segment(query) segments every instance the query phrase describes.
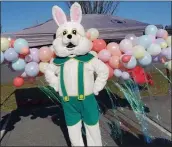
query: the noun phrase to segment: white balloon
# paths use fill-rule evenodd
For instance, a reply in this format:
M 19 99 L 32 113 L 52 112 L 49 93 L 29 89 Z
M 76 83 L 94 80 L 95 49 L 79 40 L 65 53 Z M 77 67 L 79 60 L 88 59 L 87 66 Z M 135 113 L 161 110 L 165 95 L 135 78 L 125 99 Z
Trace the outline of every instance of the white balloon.
M 40 62 L 39 65 L 39 70 L 43 73 L 44 73 L 46 68 L 49 64 L 50 63 L 44 62 Z
M 121 77 L 122 73 L 123 72 L 119 69 L 115 69 L 114 71 L 114 75 L 117 77 Z
M 139 64 L 141 64 L 143 66 L 147 66 L 152 63 L 152 56 L 147 52 L 145 52 L 145 56 L 142 58 L 138 60 Z
M 128 63 L 124 63 L 124 67 L 128 68 L 126 69 L 131 69 L 135 67 L 137 65 L 137 61 L 135 57 L 133 55 Z
M 124 80 L 128 80 L 130 77 L 129 73 L 127 72 L 122 72 L 122 76 L 121 76 Z
M 123 39 L 120 43 L 119 46 L 121 51 L 123 52 L 127 52 L 128 49 L 132 49 L 133 46 L 131 40 L 127 39 Z
M 88 35 L 89 33 L 89 39 L 93 41 L 94 40 L 98 38 L 99 36 L 99 31 L 95 28 L 90 28 L 87 32 Z

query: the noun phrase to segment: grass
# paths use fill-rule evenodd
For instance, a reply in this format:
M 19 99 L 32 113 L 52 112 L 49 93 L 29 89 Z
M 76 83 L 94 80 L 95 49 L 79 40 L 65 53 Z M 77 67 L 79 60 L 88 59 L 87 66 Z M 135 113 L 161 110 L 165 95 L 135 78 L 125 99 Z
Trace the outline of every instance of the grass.
M 11 93 L 16 89 L 10 82 L 9 84 L 3 85 L 1 85 L 1 105 L 7 97 L 11 94 L 11 95 L 8 99 L 1 107 L 1 111 L 5 111 L 7 112 L 13 110 L 14 110 L 17 108 L 16 101 L 15 93 Z M 167 80 L 158 72 L 155 70 L 150 71 L 149 69 L 150 72 L 152 75 L 154 82 L 154 86 L 150 86 L 151 95 L 154 96 L 160 96 L 167 95 L 168 93 L 169 88 L 169 84 Z M 37 81 L 32 84 L 28 82 L 26 82 L 23 87 L 18 89 L 26 89 L 36 87 L 43 85 L 44 82 L 45 84 L 44 77 L 40 77 L 36 80 Z M 118 88 L 114 86 L 111 81 L 108 81 L 108 85 L 113 93 L 117 94 L 118 95 L 122 98 L 124 98 L 123 94 L 122 94 Z M 140 91 L 140 93 L 142 97 L 149 96 L 149 94 L 147 90 L 145 91 Z M 164 69 L 160 70 L 166 75 L 166 70 Z M 171 74 L 170 72 L 170 76 L 171 78 Z M 113 79 L 116 80 L 118 79 Z

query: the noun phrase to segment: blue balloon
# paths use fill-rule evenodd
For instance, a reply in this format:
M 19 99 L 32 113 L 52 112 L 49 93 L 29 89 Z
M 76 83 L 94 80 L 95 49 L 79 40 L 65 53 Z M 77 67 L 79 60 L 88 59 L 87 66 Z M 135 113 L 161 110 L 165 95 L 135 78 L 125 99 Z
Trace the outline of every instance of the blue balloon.
M 1 65 L 4 61 L 4 55 L 2 51 L 1 52 Z
M 152 35 L 156 36 L 156 34 L 158 30 L 158 28 L 154 25 L 148 25 L 145 29 L 145 34 L 148 35 Z
M 39 67 L 38 63 L 34 62 L 31 62 L 27 64 L 25 68 L 25 72 L 28 76 L 33 77 L 37 76 L 39 72 Z
M 152 63 L 152 56 L 147 52 L 145 52 L 145 56 L 143 58 L 139 59 L 138 60 L 139 64 L 141 64 L 143 66 L 147 66 Z
M 148 48 L 152 42 L 152 41 L 151 37 L 147 35 L 142 35 L 144 36 L 139 37 L 139 42 L 138 40 L 139 44 L 140 45 L 144 47 L 144 48 Z
M 24 59 L 19 58 L 18 60 L 12 63 L 12 68 L 17 71 L 19 71 L 24 70 L 26 63 L 24 60 Z
M 14 48 L 10 48 L 6 50 L 4 54 L 4 57 L 7 61 L 12 62 L 16 61 L 18 58 L 18 53 L 15 52 Z
M 29 47 L 28 42 L 24 39 L 20 38 L 16 40 L 15 40 L 14 44 L 14 48 L 17 53 L 21 53 L 21 49 L 24 48 L 28 48 Z

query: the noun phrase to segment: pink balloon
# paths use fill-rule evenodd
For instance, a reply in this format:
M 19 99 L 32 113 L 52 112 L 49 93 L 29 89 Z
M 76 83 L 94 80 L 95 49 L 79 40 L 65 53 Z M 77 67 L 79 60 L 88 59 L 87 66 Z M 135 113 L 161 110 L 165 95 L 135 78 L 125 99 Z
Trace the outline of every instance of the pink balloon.
M 50 61 L 53 55 L 53 53 L 50 48 L 46 47 L 41 47 L 39 51 L 39 57 L 42 62 L 46 62 Z
M 107 51 L 108 49 L 110 53 L 114 56 L 121 56 L 121 51 L 119 49 L 119 45 L 117 43 L 113 42 L 109 43 L 107 46 Z
M 106 48 L 106 42 L 102 39 L 95 39 L 93 42 L 93 49 L 91 49 L 95 51 L 98 52 Z
M 112 56 L 109 61 L 109 65 L 113 68 L 119 68 L 120 64 L 119 65 L 120 61 L 120 57 L 116 56 Z
M 102 50 L 98 53 L 98 57 L 101 61 L 106 62 L 110 59 L 111 55 L 111 54 L 108 50 L 104 49 Z
M 167 31 L 163 29 L 159 29 L 157 32 L 156 37 L 166 39 L 168 36 L 168 32 Z

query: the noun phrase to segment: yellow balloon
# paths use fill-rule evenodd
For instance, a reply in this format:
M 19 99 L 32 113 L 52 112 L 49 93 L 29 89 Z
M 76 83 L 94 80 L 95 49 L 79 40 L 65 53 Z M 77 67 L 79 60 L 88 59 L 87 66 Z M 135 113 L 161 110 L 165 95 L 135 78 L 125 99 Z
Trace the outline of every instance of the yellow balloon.
M 166 42 L 162 42 L 161 44 L 160 42 L 160 46 L 162 49 L 167 48 L 167 43 Z
M 136 45 L 133 49 L 134 52 L 133 55 L 136 59 L 139 59 L 144 57 L 145 53 L 146 52 L 144 47 L 139 45 Z
M 170 60 L 167 64 L 167 69 L 171 71 L 172 69 L 171 65 L 172 67 L 171 62 Z
M 49 64 L 50 63 L 44 62 L 40 62 L 39 65 L 39 70 L 43 73 L 44 73 L 46 68 Z
M 87 32 L 88 38 L 93 41 L 94 40 L 98 38 L 99 36 L 99 31 L 95 28 L 90 28 Z
M 166 40 L 167 45 L 170 47 L 172 43 L 171 42 L 171 38 L 172 40 L 171 36 L 168 36 Z
M 1 51 L 3 51 L 7 50 L 10 46 L 10 42 L 7 38 L 1 37 Z

